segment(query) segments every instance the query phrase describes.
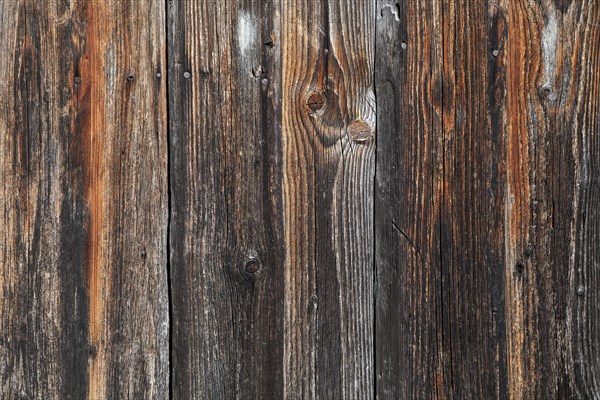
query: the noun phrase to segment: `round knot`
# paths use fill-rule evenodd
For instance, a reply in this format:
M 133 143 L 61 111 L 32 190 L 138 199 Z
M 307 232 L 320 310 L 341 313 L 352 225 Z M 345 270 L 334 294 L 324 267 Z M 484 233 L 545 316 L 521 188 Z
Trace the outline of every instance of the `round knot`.
M 307 101 L 307 105 L 312 112 L 317 112 L 324 108 L 325 103 L 325 99 L 323 95 L 315 92 L 310 95 Z
M 373 130 L 369 124 L 364 121 L 360 120 L 354 120 L 348 127 L 348 134 L 351 140 L 357 143 L 365 143 L 369 141 L 373 138 Z
M 253 258 L 249 260 L 248 260 L 245 265 L 245 270 L 247 273 L 254 274 L 260 269 L 260 263 L 258 259 Z

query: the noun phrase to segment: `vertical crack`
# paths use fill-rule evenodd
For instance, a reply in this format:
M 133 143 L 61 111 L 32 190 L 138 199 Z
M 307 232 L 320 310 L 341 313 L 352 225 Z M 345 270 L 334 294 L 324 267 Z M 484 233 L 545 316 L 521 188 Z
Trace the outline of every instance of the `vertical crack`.
M 169 345 L 168 354 L 168 393 L 169 399 L 173 399 L 173 309 L 172 294 L 171 271 L 171 224 L 172 218 L 171 167 L 171 129 L 170 106 L 171 97 L 169 88 L 170 76 L 170 70 L 169 65 L 170 61 L 169 44 L 170 35 L 169 12 L 169 7 L 173 5 L 173 0 L 165 0 L 165 39 L 166 43 L 164 57 L 166 67 L 164 72 L 165 80 L 166 106 L 166 116 L 167 120 L 166 124 L 167 142 L 167 215 L 166 254 L 167 289 L 168 297 L 168 341 Z
M 377 143 L 379 139 L 377 119 L 377 95 L 376 74 L 377 52 L 377 11 L 374 15 L 373 65 L 373 75 L 372 79 L 373 85 L 373 93 L 375 109 L 374 127 L 375 137 L 374 145 L 373 199 L 372 230 L 373 272 L 372 292 L 373 294 L 373 315 L 372 320 L 373 350 L 373 399 L 377 399 L 377 376 L 378 372 L 377 363 L 377 270 L 376 247 L 377 243 L 376 240 L 377 236 L 376 223 L 377 195 Z M 375 11 L 377 10 L 377 0 L 373 0 Z

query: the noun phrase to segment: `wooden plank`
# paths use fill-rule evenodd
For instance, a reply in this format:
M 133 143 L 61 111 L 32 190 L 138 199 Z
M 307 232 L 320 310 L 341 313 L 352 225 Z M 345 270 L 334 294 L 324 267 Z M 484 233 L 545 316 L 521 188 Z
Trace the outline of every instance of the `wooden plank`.
M 283 277 L 284 271 L 281 150 L 281 79 L 280 56 L 281 47 L 280 6 L 279 1 L 202 2 L 174 1 L 169 7 L 169 76 L 171 187 L 171 276 L 173 321 L 172 334 L 172 384 L 174 398 L 236 399 L 241 398 L 283 398 Z
M 503 32 L 502 22 L 494 5 L 479 1 L 464 1 L 443 2 L 444 68 L 442 88 L 443 148 L 443 196 L 440 220 L 440 242 L 443 303 L 443 336 L 446 341 L 451 364 L 445 374 L 450 377 L 449 398 L 507 398 L 507 374 L 505 340 L 504 267 L 504 204 L 505 182 L 504 166 L 505 142 L 500 110 L 505 86 L 503 67 L 497 56 L 499 37 Z
M 377 1 L 376 60 L 375 76 L 377 99 L 377 159 L 375 215 L 376 311 L 376 386 L 378 399 L 445 398 L 451 396 L 450 360 L 450 345 L 444 336 L 444 318 L 449 319 L 444 303 L 447 294 L 442 285 L 442 251 L 448 243 L 441 238 L 447 238 L 446 225 L 442 225 L 442 211 L 444 191 L 443 150 L 443 65 L 442 11 L 440 2 L 406 0 L 401 2 Z
M 344 1 L 328 1 L 288 3 L 282 10 L 282 88 L 283 182 L 286 257 L 285 262 L 284 390 L 285 398 L 329 398 L 366 399 L 374 397 L 373 320 L 373 187 L 375 145 L 375 101 L 373 89 L 375 2 L 363 0 L 351 3 Z
M 0 311 L 2 331 L 0 361 L 2 380 L 0 398 L 165 398 L 168 394 L 168 304 L 166 270 L 167 185 L 166 96 L 164 80 L 157 75 L 164 70 L 164 7 L 147 7 L 148 2 L 42 2 L 28 0 L 2 3 L 2 47 L 2 97 L 12 99 L 1 107 L 0 121 L 2 226 L 7 226 L 0 244 L 2 297 Z
M 378 5 L 377 55 L 378 143 L 376 200 L 377 328 L 377 360 L 378 394 L 383 398 L 423 398 L 427 397 L 494 398 L 506 392 L 503 283 L 504 264 L 503 209 L 504 177 L 502 173 L 504 138 L 496 97 L 503 92 L 502 68 L 496 66 L 494 49 L 498 28 L 497 15 L 482 2 L 433 2 L 425 3 L 381 1 Z
M 506 208 L 506 265 L 505 269 L 509 382 L 510 396 L 514 398 L 597 398 L 599 388 L 595 379 L 600 372 L 599 350 L 600 324 L 593 316 L 598 314 L 598 227 L 598 123 L 600 119 L 598 75 L 600 64 L 600 9 L 597 1 L 521 1 L 514 2 L 502 1 L 499 5 L 508 23 L 505 50 L 501 55 L 508 71 L 506 105 L 504 109 L 507 137 L 506 173 L 507 179 Z

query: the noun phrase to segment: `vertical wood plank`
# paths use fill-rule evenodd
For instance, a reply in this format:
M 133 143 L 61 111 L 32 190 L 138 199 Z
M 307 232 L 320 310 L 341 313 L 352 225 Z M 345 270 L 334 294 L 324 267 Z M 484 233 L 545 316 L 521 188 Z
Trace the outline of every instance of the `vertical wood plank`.
M 375 195 L 376 291 L 376 378 L 377 398 L 446 398 L 452 396 L 450 369 L 452 365 L 449 339 L 444 337 L 444 325 L 448 318 L 444 301 L 447 294 L 442 287 L 443 247 L 449 244 L 441 236 L 448 228 L 442 224 L 441 208 L 444 200 L 443 141 L 443 33 L 441 1 L 377 1 L 376 69 L 375 74 L 377 101 L 377 165 Z
M 598 322 L 592 317 L 598 313 L 598 239 L 597 199 L 598 195 L 598 123 L 600 116 L 598 83 L 600 32 L 598 3 L 593 1 L 501 1 L 502 12 L 508 17 L 507 50 L 503 55 L 508 72 L 505 114 L 507 135 L 506 249 L 507 340 L 510 396 L 514 398 L 588 398 L 597 396 L 598 388 L 595 378 L 600 368 L 598 357 Z
M 396 2 L 380 1 L 378 5 L 377 53 L 376 74 L 378 109 L 378 146 L 376 190 L 377 339 L 376 344 L 378 395 L 382 398 L 426 398 L 435 396 L 443 398 L 496 398 L 505 396 L 507 383 L 504 325 L 504 250 L 503 223 L 504 189 L 503 160 L 504 138 L 498 105 L 502 100 L 503 87 L 502 68 L 498 66 L 492 49 L 498 40 L 498 16 L 493 8 L 482 2 Z
M 504 133 L 499 112 L 493 113 L 502 100 L 504 85 L 501 65 L 497 60 L 498 28 L 493 27 L 499 17 L 494 3 L 478 1 L 443 2 L 443 41 L 444 45 L 443 78 L 443 193 L 440 242 L 443 296 L 443 336 L 447 343 L 451 363 L 447 372 L 451 378 L 450 398 L 506 398 L 507 390 L 504 309 L 504 200 L 505 186 L 504 163 Z
M 375 106 L 373 77 L 375 4 L 371 1 L 320 1 L 316 2 L 289 2 L 282 10 L 282 95 L 283 165 L 285 240 L 284 396 L 289 399 L 316 398 L 368 399 L 374 396 L 373 334 L 373 188 L 375 137 Z
M 1 358 L 3 398 L 165 398 L 168 394 L 168 306 L 166 267 L 167 188 L 166 97 L 164 80 L 156 75 L 164 70 L 164 7 L 148 7 L 148 2 L 40 2 L 27 0 L 19 3 L 2 2 L 3 21 L 2 40 L 15 48 L 2 49 L 12 57 L 1 56 L 3 77 L 9 77 L 0 90 L 12 102 L 2 107 L 1 121 L 3 225 L 7 226 L 0 249 L 2 255 Z
M 189 1 L 169 2 L 169 71 L 171 206 L 171 282 L 173 314 L 172 341 L 172 383 L 174 398 L 238 399 L 283 398 L 283 279 L 284 273 L 282 188 L 281 99 L 280 55 L 281 49 L 280 4 L 277 0 L 260 2 L 251 0 L 235 2 Z

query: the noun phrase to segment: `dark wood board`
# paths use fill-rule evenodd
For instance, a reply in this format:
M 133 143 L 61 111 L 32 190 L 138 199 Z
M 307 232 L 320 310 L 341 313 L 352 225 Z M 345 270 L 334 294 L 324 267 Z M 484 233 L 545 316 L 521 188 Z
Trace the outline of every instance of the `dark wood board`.
M 170 257 L 172 311 L 172 393 L 175 398 L 281 398 L 283 393 L 283 335 L 284 275 L 281 131 L 280 5 L 276 2 L 247 1 L 238 3 L 173 1 L 168 6 L 169 39 L 169 110 L 171 194 Z
M 591 399 L 600 397 L 600 55 L 600 4 L 594 0 L 238 0 L 234 1 L 138 0 L 0 0 L 0 269 L 0 399 Z

